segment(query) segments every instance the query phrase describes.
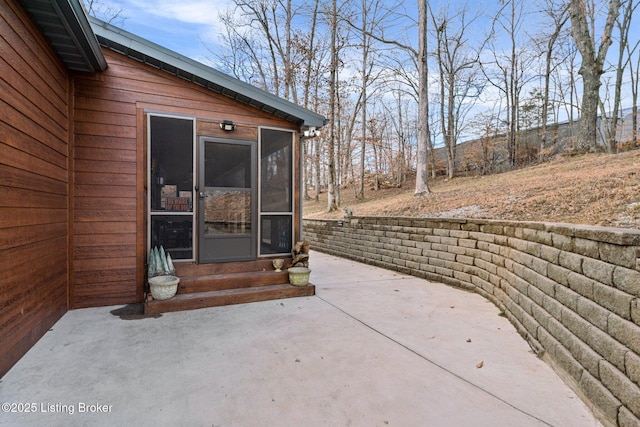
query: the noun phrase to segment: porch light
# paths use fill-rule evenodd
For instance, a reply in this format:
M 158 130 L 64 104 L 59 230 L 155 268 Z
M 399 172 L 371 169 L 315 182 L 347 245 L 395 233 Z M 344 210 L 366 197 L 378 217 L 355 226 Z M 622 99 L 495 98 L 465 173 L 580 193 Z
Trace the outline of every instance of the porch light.
M 220 123 L 220 128 L 225 131 L 227 132 L 234 131 L 236 127 L 236 125 L 230 120 L 224 120 L 224 121 Z
M 320 135 L 320 132 L 314 127 L 313 127 L 306 129 L 303 133 L 304 137 L 310 138 L 315 137 Z

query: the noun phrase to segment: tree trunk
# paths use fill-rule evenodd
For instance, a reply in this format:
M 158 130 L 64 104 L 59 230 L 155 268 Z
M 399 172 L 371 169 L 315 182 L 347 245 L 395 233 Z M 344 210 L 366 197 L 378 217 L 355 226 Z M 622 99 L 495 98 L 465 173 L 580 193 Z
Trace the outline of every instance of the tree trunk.
M 599 91 L 601 84 L 600 78 L 601 74 L 591 68 L 582 66 L 579 72 L 583 79 L 583 94 L 581 106 L 581 116 L 579 120 L 577 147 L 579 151 L 595 151 L 597 147 L 597 126 L 599 98 Z
M 365 157 L 367 130 L 367 105 L 368 71 L 369 37 L 367 33 L 368 17 L 367 2 L 364 0 L 362 2 L 362 37 L 363 41 L 362 50 L 362 106 L 361 115 L 362 119 L 361 128 L 361 142 L 360 147 L 361 151 L 360 156 L 360 180 L 358 188 L 355 195 L 357 199 L 364 199 Z
M 312 22 L 310 32 L 309 43 L 306 60 L 305 70 L 304 97 L 303 106 L 308 109 L 311 92 L 311 77 L 313 68 L 314 52 L 314 43 L 318 12 L 319 0 L 315 0 L 314 5 L 314 11 L 312 15 Z M 306 140 L 303 144 L 305 160 L 305 168 L 303 168 L 304 178 L 304 200 L 310 200 L 308 179 L 313 177 L 313 173 L 315 162 L 311 161 L 309 154 L 312 141 Z M 319 194 L 319 183 L 317 183 L 316 190 L 315 199 L 318 200 Z M 318 143 L 316 138 L 314 154 L 318 155 Z M 317 79 L 313 79 L 316 81 L 315 87 L 316 95 L 318 88 Z M 314 99 L 314 107 L 317 108 L 317 96 Z
M 631 56 L 624 57 L 626 48 L 629 44 L 629 34 L 632 23 L 633 14 L 638 5 L 632 0 L 626 0 L 623 4 L 623 15 L 621 20 L 617 20 L 617 26 L 619 31 L 618 52 L 616 71 L 614 102 L 613 111 L 611 117 L 612 122 L 608 130 L 607 141 L 607 153 L 612 154 L 617 153 L 617 142 L 618 118 L 621 105 L 621 94 L 623 82 L 623 75 L 627 68 L 631 62 Z
M 595 16 L 587 17 L 587 9 L 584 0 L 570 0 L 570 13 L 572 25 L 572 35 L 582 58 L 582 63 L 579 73 L 583 79 L 583 94 L 581 115 L 579 125 L 577 147 L 581 150 L 595 150 L 597 146 L 597 123 L 599 99 L 599 91 L 601 84 L 601 77 L 604 72 L 603 66 L 607 51 L 612 42 L 611 36 L 614 24 L 619 14 L 620 0 L 610 0 L 607 17 L 601 38 L 601 43 L 599 47 L 596 46 L 595 34 L 592 34 L 589 18 L 592 24 L 595 20 Z
M 457 142 L 456 121 L 454 112 L 455 102 L 455 77 L 452 73 L 449 77 L 448 97 L 447 114 L 447 137 L 448 145 L 447 143 L 448 159 L 448 178 L 452 179 L 455 175 Z
M 336 200 L 336 172 L 335 161 L 336 155 L 335 150 L 336 104 L 337 91 L 336 89 L 337 71 L 337 0 L 332 0 L 332 6 L 331 25 L 332 29 L 331 34 L 331 57 L 330 76 L 329 113 L 331 122 L 329 127 L 328 150 L 328 193 L 327 212 L 337 211 L 338 207 Z
M 315 174 L 314 179 L 315 189 L 315 193 L 314 197 L 315 201 L 319 201 L 319 197 L 321 190 L 321 181 L 320 150 L 320 141 L 316 136 L 314 144 L 314 168 Z
M 638 54 L 637 66 L 634 72 L 633 63 L 634 62 L 630 62 L 630 75 L 631 81 L 632 103 L 632 147 L 634 148 L 639 146 L 638 141 L 638 120 L 637 116 L 638 112 L 638 108 L 637 104 L 638 98 L 638 85 L 640 78 L 640 54 Z
M 419 104 L 417 158 L 416 163 L 416 182 L 414 196 L 421 196 L 429 194 L 427 163 L 427 146 L 430 138 L 428 104 L 428 76 L 427 53 L 427 0 L 418 0 L 419 22 L 419 50 L 418 54 L 419 64 Z
M 551 35 L 547 43 L 547 47 L 545 57 L 545 64 L 544 87 L 542 110 L 542 136 L 540 141 L 539 154 L 538 159 L 541 163 L 544 159 L 544 153 L 547 146 L 547 135 L 548 131 L 547 127 L 548 123 L 548 110 L 550 102 L 550 84 L 552 68 L 552 63 L 555 44 L 561 33 L 561 31 L 569 17 L 568 15 L 566 6 L 563 5 L 559 15 L 554 15 L 552 10 L 548 13 L 553 16 L 555 25 L 554 31 Z

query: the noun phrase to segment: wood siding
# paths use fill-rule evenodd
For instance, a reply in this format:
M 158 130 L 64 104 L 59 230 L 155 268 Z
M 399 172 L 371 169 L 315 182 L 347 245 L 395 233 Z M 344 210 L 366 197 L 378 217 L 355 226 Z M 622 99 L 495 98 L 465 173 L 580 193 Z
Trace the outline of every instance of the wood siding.
M 28 15 L 16 0 L 0 0 L 0 260 L 0 376 L 4 375 L 10 368 L 67 310 L 68 253 L 69 107 L 69 79 L 66 70 Z
M 296 125 L 254 108 L 250 107 L 114 52 L 104 50 L 109 66 L 105 72 L 98 74 L 78 74 L 74 76 L 75 104 L 75 143 L 73 159 L 73 264 L 71 294 L 71 305 L 73 308 L 142 302 L 143 297 L 146 253 L 146 126 L 145 111 L 196 117 L 198 134 L 215 135 L 221 131 L 215 126 L 223 119 L 233 120 L 238 125 L 236 138 L 257 135 L 257 125 L 297 130 Z

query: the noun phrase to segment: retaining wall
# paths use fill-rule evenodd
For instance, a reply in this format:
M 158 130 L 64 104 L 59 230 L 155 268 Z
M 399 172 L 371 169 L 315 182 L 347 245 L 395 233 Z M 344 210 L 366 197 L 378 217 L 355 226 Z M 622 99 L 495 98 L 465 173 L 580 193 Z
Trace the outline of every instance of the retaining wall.
M 351 217 L 343 221 L 304 219 L 304 234 L 313 249 L 427 279 L 476 291 L 497 305 L 505 314 L 538 355 L 545 358 L 586 401 L 605 425 L 640 427 L 640 231 L 575 225 L 482 220 L 369 217 Z

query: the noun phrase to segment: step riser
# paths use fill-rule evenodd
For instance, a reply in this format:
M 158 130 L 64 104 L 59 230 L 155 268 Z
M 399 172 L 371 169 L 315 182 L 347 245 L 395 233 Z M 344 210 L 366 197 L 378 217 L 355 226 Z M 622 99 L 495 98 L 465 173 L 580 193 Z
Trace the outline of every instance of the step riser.
M 174 264 L 176 271 L 176 275 L 180 277 L 197 277 L 201 276 L 240 273 L 248 272 L 262 272 L 275 271 L 272 263 L 272 259 L 262 259 L 254 261 L 220 263 L 198 264 L 190 262 L 182 262 L 176 261 Z M 291 263 L 291 258 L 283 257 L 285 267 Z
M 220 290 L 246 288 L 289 283 L 288 273 L 284 272 L 275 272 L 270 272 L 250 274 L 191 277 L 182 278 L 178 289 L 178 293 L 186 293 L 203 292 Z
M 204 295 L 201 297 L 194 296 L 187 299 L 180 299 L 176 298 L 164 301 L 153 301 L 144 304 L 145 314 L 155 314 L 212 307 L 231 305 L 262 301 L 275 300 L 288 298 L 310 296 L 315 295 L 315 287 L 311 284 L 303 287 L 286 286 L 275 289 L 261 289 L 257 288 L 247 292 L 237 293 L 232 291 L 222 292 L 216 295 Z

